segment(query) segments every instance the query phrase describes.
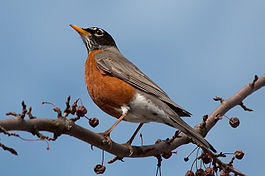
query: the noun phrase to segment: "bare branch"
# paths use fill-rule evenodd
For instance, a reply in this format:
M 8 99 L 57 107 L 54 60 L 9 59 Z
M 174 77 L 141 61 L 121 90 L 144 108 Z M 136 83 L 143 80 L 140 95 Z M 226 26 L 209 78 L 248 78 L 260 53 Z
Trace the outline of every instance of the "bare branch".
M 114 141 L 111 146 L 102 144 L 105 138 L 101 135 L 93 132 L 76 124 L 75 124 L 73 120 L 69 120 L 65 118 L 61 118 L 62 114 L 60 109 L 54 106 L 54 110 L 57 112 L 58 118 L 56 119 L 38 118 L 22 119 L 21 114 L 11 113 L 7 113 L 7 115 L 12 115 L 16 117 L 0 120 L 0 126 L 4 129 L 8 131 L 12 130 L 25 131 L 31 132 L 35 130 L 40 131 L 46 131 L 51 132 L 58 135 L 62 134 L 66 134 L 72 136 L 115 155 L 117 158 L 130 157 L 140 157 L 157 156 L 164 152 L 171 151 L 182 145 L 186 144 L 191 142 L 189 137 L 182 133 L 177 135 L 169 142 L 165 140 L 155 144 L 151 145 L 136 146 L 132 146 L 133 153 L 131 153 L 131 150 L 128 146 L 119 144 Z M 241 89 L 235 95 L 228 99 L 224 100 L 218 97 L 214 99 L 222 102 L 221 103 L 203 122 L 199 124 L 194 127 L 195 131 L 205 136 L 214 126 L 218 121 L 220 119 L 216 116 L 219 114 L 224 114 L 237 105 L 241 106 L 244 99 L 251 94 L 265 85 L 265 74 L 259 78 L 255 77 L 254 81 Z M 24 111 L 26 114 L 26 108 L 27 107 L 23 106 L 22 116 Z M 65 113 L 69 114 L 69 110 L 64 110 L 64 117 Z M 214 161 L 219 164 L 218 158 Z M 237 174 L 242 175 L 241 173 L 236 173 L 234 170 L 233 172 Z M 67 109 L 69 109 L 69 102 L 67 105 Z M 74 104 L 71 108 L 75 108 Z M 228 167 L 225 164 L 224 167 Z M 71 113 L 75 111 L 71 111 Z M 4 132 L 3 130 L 0 132 Z
M 255 84 L 258 79 L 258 77 L 259 76 L 255 75 L 253 81 L 249 84 L 251 85 L 249 86 L 253 88 Z
M 108 164 L 111 164 L 118 160 L 123 161 L 121 162 L 125 162 L 121 159 L 124 159 L 117 156 L 114 157 L 114 158 L 108 161 Z
M 6 150 L 15 155 L 18 155 L 18 153 L 16 152 L 17 151 L 12 148 L 6 146 L 0 143 L 0 147 L 4 150 Z
M 13 132 L 9 132 L 4 128 L 1 126 L 0 127 L 0 132 L 1 132 L 9 136 L 14 136 L 18 137 L 19 135 Z
M 215 101 L 220 101 L 221 104 L 223 102 L 223 99 L 220 97 L 217 96 L 212 99 Z
M 206 128 L 208 132 L 217 122 L 218 120 L 219 119 L 215 117 L 219 114 L 224 114 L 234 107 L 241 104 L 246 97 L 252 94 L 252 93 L 265 86 L 265 74 L 256 80 L 255 78 L 254 80 L 251 84 L 248 84 L 245 86 L 240 90 L 233 96 L 228 99 L 223 101 L 209 116 L 206 122 Z M 257 76 L 254 77 L 256 78 Z
M 253 109 L 247 108 L 243 103 L 242 101 L 239 105 L 246 111 L 253 111 Z
M 21 113 L 20 118 L 24 118 L 27 112 L 26 105 L 23 100 L 22 103 L 22 115 Z
M 234 156 L 228 164 L 223 163 L 218 157 L 218 155 L 213 155 L 211 152 L 211 157 L 213 158 L 214 162 L 218 164 L 219 166 L 220 167 L 221 167 L 225 170 L 231 172 L 232 172 L 237 175 L 244 176 L 246 175 L 234 169 L 231 165 L 234 159 Z
M 34 128 L 34 126 L 40 131 L 48 131 L 54 133 L 58 132 L 58 128 L 64 134 L 68 134 L 86 142 L 102 149 L 117 156 L 122 157 L 141 157 L 154 156 L 159 154 L 162 152 L 171 151 L 180 146 L 181 145 L 189 143 L 190 139 L 186 135 L 182 133 L 178 135 L 179 136 L 169 143 L 165 141 L 152 145 L 137 146 L 133 146 L 133 153 L 131 156 L 129 148 L 123 145 L 113 142 L 111 148 L 107 145 L 101 145 L 104 138 L 100 135 L 82 127 L 75 124 L 73 121 L 65 119 L 46 119 L 42 118 L 25 120 L 21 121 L 16 118 L 10 118 L 8 119 L 0 120 L 0 125 L 7 130 L 18 130 L 31 132 Z M 246 97 L 252 93 L 265 85 L 265 74 L 256 81 L 254 86 L 252 87 L 248 85 L 244 87 L 232 97 L 228 99 L 223 101 L 223 103 L 218 106 L 218 108 L 209 115 L 206 121 L 206 126 L 207 132 L 215 125 L 217 121 L 216 114 L 224 114 L 228 111 L 235 106 L 240 104 Z M 195 128 L 198 133 L 201 129 Z
M 37 118 L 33 116 L 31 112 L 32 111 L 32 107 L 30 106 L 28 111 L 27 114 L 28 115 L 30 119 L 34 119 Z

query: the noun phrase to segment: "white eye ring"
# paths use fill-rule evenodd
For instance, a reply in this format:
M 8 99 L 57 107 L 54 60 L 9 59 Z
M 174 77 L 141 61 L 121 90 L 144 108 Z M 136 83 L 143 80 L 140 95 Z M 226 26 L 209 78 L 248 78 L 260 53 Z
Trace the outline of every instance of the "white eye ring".
M 90 29 L 95 31 L 99 29 L 96 27 L 91 27 Z
M 97 28 L 94 35 L 98 37 L 99 37 L 104 35 L 104 31 L 102 30 L 103 29 Z

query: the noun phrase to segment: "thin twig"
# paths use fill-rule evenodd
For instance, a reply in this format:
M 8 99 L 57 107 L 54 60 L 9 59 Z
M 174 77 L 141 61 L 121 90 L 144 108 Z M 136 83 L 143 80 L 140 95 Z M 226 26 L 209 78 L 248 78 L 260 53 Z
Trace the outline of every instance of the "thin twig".
M 239 105 L 246 111 L 253 111 L 253 109 L 247 108 L 243 103 L 242 101 Z
M 15 155 L 19 155 L 18 154 L 15 149 L 8 147 L 0 143 L 0 147 L 4 150 L 6 150 Z

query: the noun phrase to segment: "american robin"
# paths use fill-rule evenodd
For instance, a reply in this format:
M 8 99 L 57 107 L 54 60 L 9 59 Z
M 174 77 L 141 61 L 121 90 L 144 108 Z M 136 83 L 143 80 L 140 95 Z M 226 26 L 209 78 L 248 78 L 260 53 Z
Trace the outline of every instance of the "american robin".
M 140 129 L 143 123 L 152 122 L 157 122 L 165 124 L 178 129 L 187 135 L 198 144 L 215 152 L 217 151 L 198 133 L 180 118 L 180 116 L 191 116 L 191 114 L 171 100 L 165 92 L 133 64 L 122 55 L 118 49 L 113 38 L 103 29 L 96 27 L 92 27 L 84 29 L 74 25 L 69 25 L 79 33 L 88 51 L 88 56 L 85 65 L 85 82 L 90 96 L 96 105 L 105 112 L 110 115 L 119 119 L 116 122 L 110 129 L 103 133 L 105 137 L 108 136 L 112 130 L 120 121 L 125 120 L 130 122 L 141 123 L 137 130 L 138 131 Z

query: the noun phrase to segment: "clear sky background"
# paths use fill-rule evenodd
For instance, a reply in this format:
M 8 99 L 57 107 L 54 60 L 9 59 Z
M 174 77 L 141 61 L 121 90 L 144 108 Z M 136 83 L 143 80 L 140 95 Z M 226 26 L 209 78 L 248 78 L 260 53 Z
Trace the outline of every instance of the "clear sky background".
M 64 109 L 65 98 L 70 95 L 74 98 L 81 98 L 88 110 L 88 117 L 96 117 L 100 118 L 100 124 L 94 131 L 101 132 L 107 129 L 114 123 L 115 119 L 107 115 L 94 105 L 87 93 L 84 81 L 84 64 L 87 54 L 86 49 L 78 35 L 68 24 L 73 24 L 83 27 L 99 26 L 108 31 L 114 38 L 121 52 L 166 91 L 171 98 L 193 114 L 192 118 L 185 118 L 186 122 L 192 125 L 199 123 L 203 114 L 209 114 L 220 104 L 213 101 L 213 97 L 218 96 L 228 98 L 236 93 L 242 87 L 253 80 L 254 74 L 261 75 L 265 73 L 265 1 L 259 0 L 225 0 L 221 1 L 211 0 L 200 1 L 196 0 L 172 0 L 156 1 L 152 0 L 116 1 L 96 1 L 80 0 L 70 1 L 60 0 L 56 1 L 15 0 L 11 1 L 1 1 L 0 10 L 0 78 L 1 82 L 0 91 L 0 118 L 6 118 L 5 113 L 9 111 L 21 112 L 20 102 L 24 99 L 27 105 L 33 106 L 33 114 L 39 117 L 57 118 L 50 105 L 41 105 L 41 101 L 49 101 Z M 0 171 L 1 175 L 15 176 L 20 175 L 35 176 L 59 175 L 74 176 L 83 176 L 94 175 L 93 166 L 101 162 L 101 151 L 95 148 L 91 152 L 90 145 L 68 136 L 62 136 L 55 142 L 50 142 L 50 150 L 46 151 L 46 144 L 42 142 L 26 142 L 14 137 L 0 136 L 2 143 L 16 149 L 19 155 L 15 156 L 0 150 Z M 236 168 L 249 175 L 258 175 L 265 172 L 264 162 L 265 156 L 265 88 L 246 98 L 244 103 L 255 112 L 244 112 L 239 106 L 230 111 L 226 115 L 232 117 L 239 117 L 241 124 L 237 129 L 232 129 L 228 124 L 227 119 L 220 121 L 216 127 L 208 134 L 207 138 L 218 151 L 233 152 L 237 149 L 241 149 L 246 153 L 243 160 L 234 162 Z M 114 156 L 107 153 L 105 163 L 107 169 L 104 175 L 155 175 L 157 160 L 153 157 L 136 159 L 124 158 L 125 162 L 117 162 L 110 165 L 106 162 Z M 190 144 L 178 148 L 178 154 L 163 162 L 162 168 L 163 176 L 184 175 L 189 168 L 195 156 L 191 157 L 189 162 L 185 163 L 183 159 L 195 146 Z M 141 131 L 144 139 L 144 144 L 152 144 L 159 138 L 164 139 L 173 135 L 174 129 L 162 124 L 150 123 L 145 125 Z M 133 132 L 137 125 L 131 123 L 123 122 L 112 132 L 112 138 L 121 143 L 125 142 Z M 82 119 L 76 123 L 91 130 L 86 120 Z M 28 138 L 35 138 L 30 134 L 21 132 L 21 136 Z M 140 139 L 137 135 L 134 145 L 140 145 Z

